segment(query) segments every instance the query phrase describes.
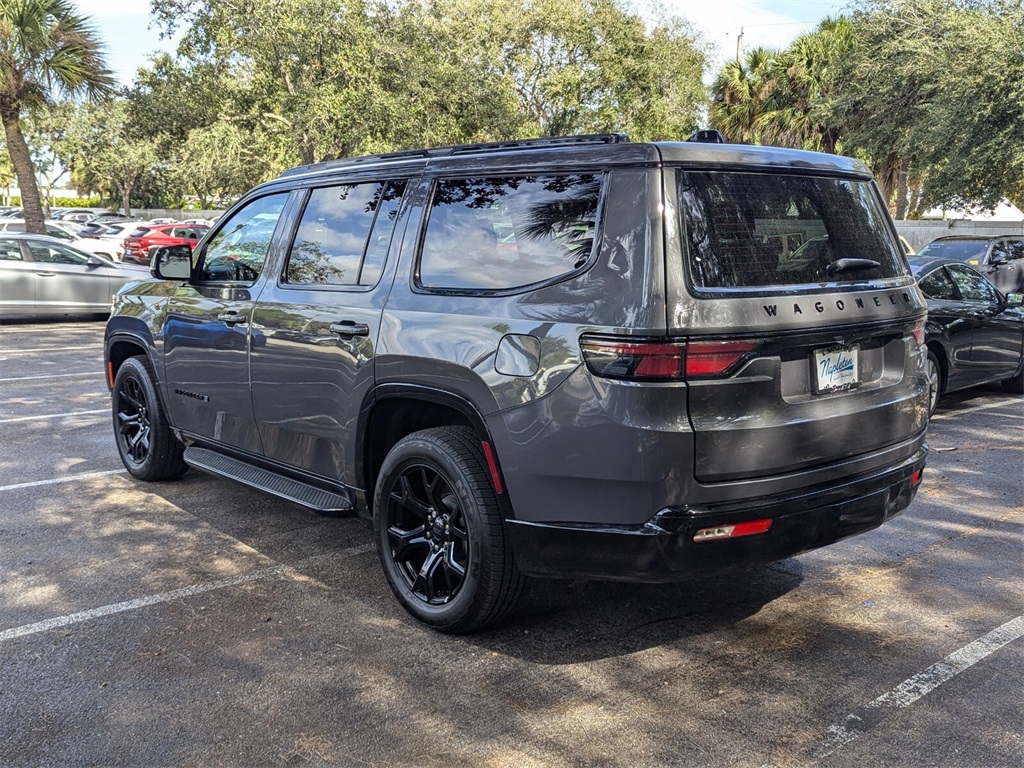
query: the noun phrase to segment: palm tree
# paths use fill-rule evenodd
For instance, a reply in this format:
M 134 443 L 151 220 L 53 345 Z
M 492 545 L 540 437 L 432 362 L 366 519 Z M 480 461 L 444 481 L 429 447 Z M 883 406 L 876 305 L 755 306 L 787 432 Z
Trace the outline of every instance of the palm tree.
M 779 52 L 766 48 L 756 48 L 747 52 L 744 61 L 737 60 L 727 63 L 712 85 L 712 101 L 709 114 L 711 127 L 718 129 L 729 143 L 760 143 L 760 132 L 758 126 L 764 106 L 776 87 L 772 74 L 772 62 Z
M 855 42 L 853 25 L 847 18 L 824 19 L 815 31 L 797 38 L 788 49 L 773 59 L 771 78 L 776 85 L 758 119 L 757 127 L 764 141 L 777 145 L 836 153 L 841 134 L 835 104 L 839 63 L 852 49 Z
M 45 234 L 45 225 L 34 166 L 20 124 L 22 114 L 51 102 L 58 95 L 98 95 L 113 92 L 114 80 L 110 71 L 106 69 L 101 46 L 87 18 L 78 14 L 69 0 L 0 0 L 0 120 L 3 124 L 8 152 L 20 187 L 27 231 Z

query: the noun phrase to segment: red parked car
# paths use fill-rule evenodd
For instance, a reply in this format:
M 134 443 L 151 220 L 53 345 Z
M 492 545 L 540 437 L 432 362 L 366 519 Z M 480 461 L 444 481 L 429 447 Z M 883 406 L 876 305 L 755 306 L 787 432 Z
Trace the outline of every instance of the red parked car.
M 124 239 L 124 248 L 123 261 L 149 265 L 151 259 L 150 255 L 153 248 L 162 246 L 179 245 L 189 245 L 193 250 L 209 227 L 201 225 L 159 224 L 140 226 Z

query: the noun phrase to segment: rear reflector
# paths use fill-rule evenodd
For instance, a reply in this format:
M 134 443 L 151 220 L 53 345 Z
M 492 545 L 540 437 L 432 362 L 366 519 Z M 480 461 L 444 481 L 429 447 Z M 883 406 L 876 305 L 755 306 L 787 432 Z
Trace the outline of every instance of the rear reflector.
M 698 542 L 721 539 L 735 538 L 743 536 L 766 533 L 772 524 L 772 519 L 763 519 L 730 525 L 699 529 L 692 540 Z
M 912 486 L 916 486 L 920 484 L 923 474 L 923 468 L 915 471 L 912 475 L 911 480 Z
M 748 355 L 756 350 L 759 345 L 756 341 L 742 340 L 738 341 L 689 341 L 686 350 L 686 376 L 691 377 L 702 377 L 722 375 L 733 370 Z

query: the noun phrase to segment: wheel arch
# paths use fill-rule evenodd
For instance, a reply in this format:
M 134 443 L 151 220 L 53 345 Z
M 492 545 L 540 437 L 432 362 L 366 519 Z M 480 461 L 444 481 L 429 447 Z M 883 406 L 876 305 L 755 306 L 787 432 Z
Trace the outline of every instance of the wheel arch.
M 426 386 L 409 384 L 386 384 L 377 387 L 367 396 L 362 408 L 357 436 L 355 471 L 359 486 L 365 490 L 367 515 L 372 515 L 372 501 L 379 472 L 385 458 L 393 446 L 405 436 L 424 429 L 445 426 L 465 426 L 473 430 L 482 442 L 489 444 L 491 451 L 489 461 L 502 515 L 511 517 L 511 509 L 501 476 L 500 464 L 494 450 L 494 443 L 483 417 L 471 401 L 459 394 Z

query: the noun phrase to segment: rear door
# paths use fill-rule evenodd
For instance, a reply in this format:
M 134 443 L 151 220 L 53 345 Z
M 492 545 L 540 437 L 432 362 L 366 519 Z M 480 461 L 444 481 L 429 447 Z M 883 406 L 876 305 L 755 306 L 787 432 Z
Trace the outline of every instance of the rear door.
M 872 182 L 867 178 L 763 172 L 679 171 L 675 184 L 682 228 L 682 258 L 669 256 L 669 291 L 686 298 L 671 303 L 670 334 L 687 339 L 688 411 L 695 438 L 695 477 L 703 483 L 774 476 L 835 463 L 908 441 L 923 431 L 926 421 L 926 384 L 923 372 L 924 300 L 909 274 L 888 215 Z
M 192 280 L 179 286 L 169 299 L 164 329 L 166 400 L 172 423 L 186 432 L 255 454 L 261 453 L 261 445 L 253 416 L 249 374 L 249 349 L 266 341 L 251 324 L 256 295 L 261 288 L 264 265 L 279 245 L 279 225 L 289 194 L 279 192 L 254 199 L 227 217 L 199 253 L 196 273 Z

